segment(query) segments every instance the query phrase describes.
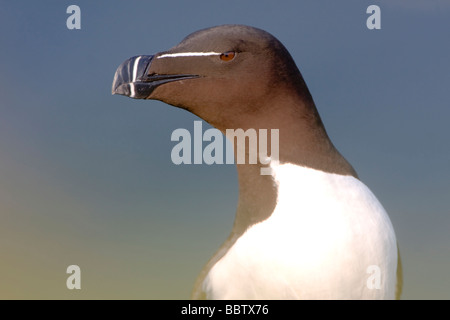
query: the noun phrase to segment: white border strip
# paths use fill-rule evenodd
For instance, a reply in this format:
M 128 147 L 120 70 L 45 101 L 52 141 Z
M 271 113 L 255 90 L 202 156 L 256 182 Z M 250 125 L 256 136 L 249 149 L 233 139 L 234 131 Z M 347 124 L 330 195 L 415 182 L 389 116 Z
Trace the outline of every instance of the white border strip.
M 208 56 L 214 56 L 219 55 L 222 53 L 212 52 L 181 52 L 177 53 L 172 53 L 164 54 L 160 56 L 157 57 L 157 59 L 165 58 L 170 57 L 189 57 Z

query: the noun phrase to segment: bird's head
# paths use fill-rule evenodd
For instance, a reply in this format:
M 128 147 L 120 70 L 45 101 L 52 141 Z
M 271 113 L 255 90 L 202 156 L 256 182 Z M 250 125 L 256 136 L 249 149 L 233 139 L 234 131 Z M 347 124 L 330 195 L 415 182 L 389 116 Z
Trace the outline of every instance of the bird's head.
M 230 118 L 236 120 L 236 115 L 243 116 L 247 115 L 256 116 L 260 112 L 268 112 L 261 107 L 268 104 L 270 99 L 285 95 L 287 89 L 310 98 L 308 90 L 292 58 L 280 41 L 270 34 L 260 29 L 241 25 L 225 25 L 198 31 L 188 36 L 172 49 L 151 55 L 143 55 L 130 58 L 121 64 L 116 71 L 112 88 L 112 94 L 119 94 L 138 99 L 156 99 L 192 112 L 217 127 L 235 127 L 236 124 L 229 123 Z

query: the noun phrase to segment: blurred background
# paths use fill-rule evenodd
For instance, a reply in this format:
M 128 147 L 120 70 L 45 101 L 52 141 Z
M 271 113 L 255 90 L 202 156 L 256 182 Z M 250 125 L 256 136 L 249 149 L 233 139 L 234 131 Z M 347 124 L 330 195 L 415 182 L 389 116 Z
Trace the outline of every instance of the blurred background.
M 198 272 L 228 235 L 233 222 L 238 193 L 236 171 L 234 165 L 173 165 L 169 154 L 176 143 L 170 140 L 171 132 L 179 127 L 193 131 L 194 115 L 156 101 L 135 100 L 110 94 L 113 75 L 118 65 L 131 56 L 158 52 L 172 47 L 192 31 L 216 25 L 234 23 L 251 25 L 267 30 L 283 42 L 295 60 L 309 87 L 332 141 L 356 169 L 363 181 L 372 189 L 389 213 L 397 234 L 404 266 L 404 299 L 450 299 L 450 143 L 450 98 L 450 2 L 433 0 L 338 1 L 163 1 L 2 1 L 0 10 L 0 299 L 188 299 Z M 81 30 L 70 30 L 66 28 L 67 6 L 77 4 L 81 10 Z M 81 290 L 68 290 L 66 268 L 73 263 L 81 267 Z M 372 3 L 381 7 L 381 30 L 368 30 L 366 9 Z

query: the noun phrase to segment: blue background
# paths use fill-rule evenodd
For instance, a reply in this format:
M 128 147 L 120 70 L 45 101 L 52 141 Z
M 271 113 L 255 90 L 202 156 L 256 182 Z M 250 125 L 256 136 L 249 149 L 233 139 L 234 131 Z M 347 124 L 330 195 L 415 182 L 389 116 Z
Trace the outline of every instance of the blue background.
M 332 141 L 357 170 L 362 180 L 372 189 L 389 213 L 397 234 L 404 265 L 404 299 L 450 299 L 450 148 L 449 144 L 450 30 L 450 2 L 446 1 L 237 1 L 45 1 L 0 1 L 0 299 L 107 299 L 112 298 L 187 299 L 198 272 L 227 236 L 232 226 L 237 198 L 237 175 L 234 165 L 173 165 L 169 155 L 175 143 L 169 140 L 174 129 L 183 128 L 193 131 L 195 116 L 157 101 L 142 101 L 111 95 L 111 84 L 116 67 L 130 56 L 155 53 L 172 47 L 188 34 L 199 29 L 227 23 L 247 24 L 267 30 L 283 42 L 294 58 L 311 91 Z M 80 265 L 82 274 L 82 290 L 66 289 L 66 267 L 72 264 Z M 381 6 L 381 30 L 368 30 L 366 9 L 371 3 Z M 81 30 L 68 30 L 66 9 L 71 3 L 81 7 Z

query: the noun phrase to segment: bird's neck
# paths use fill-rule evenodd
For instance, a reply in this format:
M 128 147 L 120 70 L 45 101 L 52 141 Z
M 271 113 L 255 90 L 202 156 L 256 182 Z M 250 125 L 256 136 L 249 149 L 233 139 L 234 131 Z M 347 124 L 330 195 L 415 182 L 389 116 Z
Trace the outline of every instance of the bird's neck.
M 277 98 L 277 104 L 282 103 L 282 108 L 277 105 L 267 106 L 262 109 L 271 111 L 266 114 L 256 113 L 239 123 L 246 124 L 240 128 L 244 130 L 255 129 L 258 139 L 267 137 L 267 150 L 269 155 L 274 141 L 270 141 L 271 135 L 270 130 L 278 130 L 279 139 L 278 144 L 279 164 L 289 163 L 326 172 L 357 177 L 356 173 L 352 167 L 334 147 L 327 134 L 318 113 L 312 100 L 298 99 L 287 96 Z M 261 169 L 268 166 L 259 162 L 255 164 L 243 163 L 237 165 L 239 184 L 239 200 L 233 232 L 240 234 L 250 226 L 268 218 L 274 210 L 277 199 L 277 186 L 273 176 L 261 174 Z M 266 136 L 260 136 L 260 129 L 266 129 Z M 245 149 L 249 153 L 248 144 Z M 237 151 L 235 146 L 235 156 Z
M 287 96 L 279 96 L 277 104 L 271 105 L 269 100 L 262 110 L 268 110 L 267 113 L 255 111 L 251 114 L 244 114 L 233 118 L 234 123 L 211 123 L 225 134 L 227 129 L 254 129 L 260 141 L 259 129 L 265 129 L 267 138 L 271 137 L 270 130 L 279 130 L 279 164 L 289 163 L 304 167 L 342 175 L 357 176 L 350 164 L 344 159 L 334 147 L 327 135 L 316 109 L 311 99 L 294 98 Z M 266 164 L 259 163 L 253 164 L 246 163 L 240 164 L 236 160 L 238 173 L 239 189 L 239 196 L 234 225 L 228 238 L 204 268 L 197 280 L 192 297 L 201 298 L 203 280 L 215 263 L 221 259 L 245 231 L 250 227 L 269 218 L 277 205 L 278 195 L 278 190 L 283 182 L 276 181 L 274 176 L 261 174 L 261 168 L 267 168 Z M 267 150 L 271 150 L 272 140 L 267 142 Z M 248 144 L 244 152 L 249 153 Z M 235 157 L 237 152 L 235 143 Z

